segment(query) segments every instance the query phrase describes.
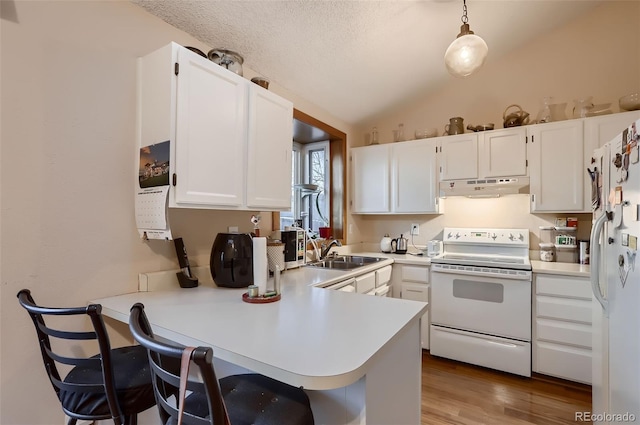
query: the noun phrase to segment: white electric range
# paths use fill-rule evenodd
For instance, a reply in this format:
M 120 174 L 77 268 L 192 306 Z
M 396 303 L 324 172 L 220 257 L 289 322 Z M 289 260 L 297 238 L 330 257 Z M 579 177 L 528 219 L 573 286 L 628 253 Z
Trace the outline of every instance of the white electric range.
M 531 376 L 531 287 L 532 275 L 529 257 L 529 233 L 527 229 L 445 228 L 443 235 L 443 254 L 431 259 L 431 329 L 430 348 L 431 354 L 525 376 Z

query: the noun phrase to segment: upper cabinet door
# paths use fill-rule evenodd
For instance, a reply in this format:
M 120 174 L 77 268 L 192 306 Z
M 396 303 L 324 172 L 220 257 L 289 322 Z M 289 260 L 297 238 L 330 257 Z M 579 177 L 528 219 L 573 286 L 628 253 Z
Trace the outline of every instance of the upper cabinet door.
M 396 143 L 391 146 L 391 176 L 392 212 L 401 213 L 438 213 L 437 180 L 436 141 L 432 139 L 424 139 L 415 141 Z
M 591 155 L 592 151 L 610 141 L 619 134 L 633 122 L 640 119 L 640 111 L 632 111 L 622 113 L 603 115 L 604 116 L 591 117 L 584 119 L 585 139 L 585 150 L 588 142 L 588 154 Z
M 527 176 L 526 137 L 526 127 L 516 127 L 487 132 L 479 133 L 480 143 L 480 177 L 498 177 Z
M 390 186 L 389 171 L 390 167 L 389 160 L 390 145 L 388 144 L 351 148 L 352 167 L 353 213 L 386 213 L 390 211 L 390 197 L 389 190 Z
M 633 122 L 640 119 L 640 110 L 628 112 L 591 117 L 584 119 L 584 169 L 593 169 L 592 159 L 594 150 L 602 146 L 610 141 L 619 134 Z M 586 182 L 584 190 L 584 210 L 590 213 L 592 208 L 591 197 L 591 181 L 589 176 L 585 174 L 585 178 Z
M 247 207 L 252 208 L 281 209 L 288 210 L 291 206 L 291 175 L 292 165 L 291 160 L 293 136 L 293 107 L 292 103 L 256 85 L 250 85 L 249 117 L 248 162 L 247 177 Z
M 582 120 L 569 120 L 528 126 L 530 141 L 527 145 L 527 155 L 529 159 L 530 169 L 531 212 L 579 212 L 583 211 L 584 184 L 586 171 L 583 165 L 583 125 Z
M 246 120 L 247 82 L 241 77 L 217 66 L 212 66 L 211 62 L 185 49 L 178 49 L 179 70 L 177 82 L 176 141 L 176 175 L 175 200 L 176 204 L 198 204 L 231 207 L 239 207 L 243 205 L 244 199 Z
M 478 178 L 478 136 L 474 133 L 470 134 L 466 134 L 447 136 L 440 138 L 440 176 L 441 180 L 474 179 Z

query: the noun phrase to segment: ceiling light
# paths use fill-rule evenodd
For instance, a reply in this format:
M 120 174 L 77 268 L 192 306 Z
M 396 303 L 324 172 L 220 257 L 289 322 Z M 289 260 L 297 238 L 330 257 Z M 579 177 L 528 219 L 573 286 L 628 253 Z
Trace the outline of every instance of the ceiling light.
M 466 77 L 470 75 L 483 64 L 486 58 L 488 51 L 487 45 L 483 39 L 475 34 L 470 29 L 468 22 L 466 0 L 463 0 L 463 14 L 461 18 L 462 23 L 458 36 L 449 46 L 445 54 L 445 63 L 449 73 L 456 77 Z

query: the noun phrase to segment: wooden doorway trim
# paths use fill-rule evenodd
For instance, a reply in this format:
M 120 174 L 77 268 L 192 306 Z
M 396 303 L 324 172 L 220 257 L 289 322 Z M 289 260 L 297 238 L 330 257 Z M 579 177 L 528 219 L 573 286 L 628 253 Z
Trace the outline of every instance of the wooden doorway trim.
M 293 118 L 299 121 L 321 130 L 329 134 L 330 150 L 330 186 L 331 190 L 330 197 L 330 209 L 332 234 L 334 239 L 339 239 L 346 245 L 347 213 L 346 215 L 347 205 L 347 137 L 345 133 L 299 110 L 294 108 L 293 114 Z M 272 216 L 272 226 L 275 228 L 279 227 L 280 219 L 280 212 L 274 212 Z

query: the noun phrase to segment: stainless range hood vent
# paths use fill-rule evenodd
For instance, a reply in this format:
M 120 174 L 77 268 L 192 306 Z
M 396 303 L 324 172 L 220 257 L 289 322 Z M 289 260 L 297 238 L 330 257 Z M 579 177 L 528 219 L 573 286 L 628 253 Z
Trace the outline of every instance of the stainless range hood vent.
M 469 180 L 464 180 L 446 181 L 440 183 L 440 197 L 457 196 L 462 196 L 483 198 L 496 197 L 509 194 L 528 194 L 530 179 L 527 177 L 510 177 L 505 178 L 492 178 Z

